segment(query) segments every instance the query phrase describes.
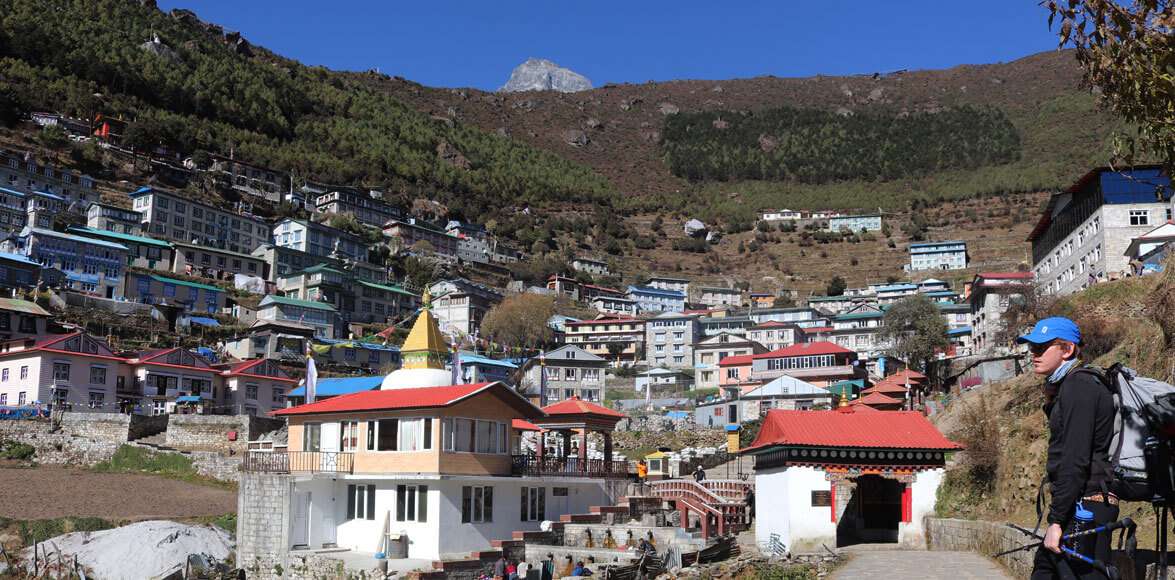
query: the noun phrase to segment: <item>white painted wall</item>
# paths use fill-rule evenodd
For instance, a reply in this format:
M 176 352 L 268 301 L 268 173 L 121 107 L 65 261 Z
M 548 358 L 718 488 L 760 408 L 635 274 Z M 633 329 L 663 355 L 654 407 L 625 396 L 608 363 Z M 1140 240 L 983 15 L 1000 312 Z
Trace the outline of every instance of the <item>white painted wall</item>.
M 755 480 L 756 489 L 755 526 L 756 541 L 762 543 L 768 541 L 772 533 L 776 533 L 789 550 L 795 551 L 818 547 L 822 543 L 833 546 L 836 540 L 836 524 L 831 521 L 831 507 L 811 507 L 811 491 L 831 491 L 831 482 L 825 480 L 824 471 L 809 467 L 790 467 L 757 470 Z
M 925 537 L 922 524 L 924 516 L 934 516 L 937 491 L 944 476 L 944 468 L 918 472 L 911 491 L 912 515 L 911 522 L 899 524 L 899 542 L 904 545 L 919 547 L 925 547 Z

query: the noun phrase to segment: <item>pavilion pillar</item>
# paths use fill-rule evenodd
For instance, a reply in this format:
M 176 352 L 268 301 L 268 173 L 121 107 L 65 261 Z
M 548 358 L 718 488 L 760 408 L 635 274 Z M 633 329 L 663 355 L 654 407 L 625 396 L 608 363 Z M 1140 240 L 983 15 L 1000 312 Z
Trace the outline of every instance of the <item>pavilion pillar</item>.
M 585 426 L 581 433 L 580 443 L 578 451 L 579 469 L 582 472 L 587 471 L 587 442 L 589 430 Z
M 680 512 L 679 523 L 680 527 L 684 530 L 689 530 L 689 511 L 687 506 L 682 502 L 678 502 L 679 514 Z
M 611 431 L 603 431 L 604 443 L 604 463 L 606 471 L 610 471 L 613 459 L 613 444 Z
M 704 539 L 708 540 L 711 535 L 710 518 L 710 514 L 706 512 L 700 512 L 699 516 L 701 528 L 702 535 Z
M 561 430 L 560 434 L 562 438 L 562 455 L 565 461 L 571 457 L 571 430 Z
M 545 439 L 546 431 L 539 431 L 537 437 L 536 452 L 536 456 L 540 465 L 545 455 Z

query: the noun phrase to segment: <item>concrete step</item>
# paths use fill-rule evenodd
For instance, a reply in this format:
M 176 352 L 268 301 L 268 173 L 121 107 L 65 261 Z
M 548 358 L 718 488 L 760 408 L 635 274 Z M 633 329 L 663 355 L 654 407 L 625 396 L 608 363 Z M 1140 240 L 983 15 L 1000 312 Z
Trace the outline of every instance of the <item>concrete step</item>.
M 629 509 L 627 505 L 624 506 L 590 506 L 589 512 L 593 514 L 606 514 L 610 513 L 615 514 L 629 514 Z
M 560 521 L 565 523 L 588 524 L 597 524 L 602 522 L 602 516 L 599 514 L 565 514 L 560 517 Z

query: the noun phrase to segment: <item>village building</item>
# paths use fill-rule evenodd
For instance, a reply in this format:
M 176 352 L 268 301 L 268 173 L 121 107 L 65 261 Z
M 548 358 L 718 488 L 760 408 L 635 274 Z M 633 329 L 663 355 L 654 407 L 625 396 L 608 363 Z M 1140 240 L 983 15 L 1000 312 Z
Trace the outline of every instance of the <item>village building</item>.
M 828 325 L 829 320 L 827 316 L 811 308 L 796 307 L 792 308 L 774 308 L 750 310 L 747 314 L 754 325 L 772 321 L 791 323 L 803 329 Z
M 566 344 L 578 346 L 590 353 L 603 358 L 617 366 L 634 364 L 643 358 L 646 346 L 645 340 L 646 336 L 645 321 L 633 318 L 601 316 L 595 319 L 570 322 L 565 323 L 564 340 Z
M 315 392 L 315 401 L 321 401 L 335 397 L 366 391 L 379 390 L 385 375 L 375 376 L 341 377 L 322 378 L 317 382 Z M 298 406 L 306 403 L 306 388 L 303 383 L 288 392 L 287 397 L 288 406 Z
M 383 229 L 383 236 L 389 239 L 389 245 L 394 252 L 409 251 L 422 255 L 439 257 L 448 260 L 456 260 L 459 255 L 459 238 L 424 221 L 413 218 L 408 218 L 404 220 L 394 220 L 387 222 Z
M 656 367 L 676 369 L 691 368 L 693 363 L 693 344 L 701 334 L 697 316 L 682 314 L 678 312 L 665 312 L 645 321 L 646 343 L 645 362 L 651 367 Z
M 694 422 L 698 425 L 709 427 L 719 427 L 725 425 L 736 425 L 759 419 L 772 409 L 799 410 L 810 410 L 820 407 L 827 409 L 833 407 L 834 395 L 827 389 L 785 375 L 760 386 L 751 389 L 735 398 L 725 398 L 721 400 L 697 405 L 694 414 Z
M 168 414 L 176 411 L 176 405 L 182 403 L 200 403 L 206 411 L 218 406 L 223 392 L 217 393 L 213 387 L 220 387 L 217 370 L 203 357 L 183 349 L 173 347 L 143 352 L 124 361 L 131 381 L 130 392 L 141 412 L 153 415 Z
M 578 397 L 582 400 L 598 402 L 604 401 L 606 372 L 609 362 L 605 358 L 593 354 L 577 346 L 569 344 L 529 359 L 522 365 L 523 378 L 520 391 L 534 404 L 542 406 L 545 398 L 546 404 Z M 546 379 L 544 383 L 542 373 L 545 368 Z
M 28 194 L 39 191 L 60 195 L 70 202 L 80 202 L 83 207 L 90 202 L 98 201 L 99 195 L 95 189 L 94 180 L 88 175 L 76 173 L 68 169 L 63 169 L 50 164 L 41 164 L 34 160 L 31 154 L 0 149 L 0 185 Z
M 1005 315 L 1015 303 L 1025 304 L 1035 291 L 1032 272 L 984 272 L 976 275 L 971 285 L 971 293 L 969 299 L 969 307 L 971 335 L 975 352 L 985 354 L 1009 354 L 1011 345 L 1009 340 L 1016 329 L 1008 329 Z
M 243 465 L 239 558 L 249 561 L 261 557 L 288 562 L 289 550 L 335 547 L 368 554 L 387 551 L 391 533 L 405 549 L 397 556 L 435 561 L 490 548 L 490 542 L 526 530 L 538 530 L 541 522 L 613 502 L 628 475 L 628 465 L 612 457 L 611 431 L 623 415 L 575 398 L 541 409 L 501 383 L 452 384 L 451 373 L 441 365 L 448 356 L 445 338 L 428 309 L 429 299 L 404 344 L 404 367 L 383 378 L 379 389 L 338 396 L 275 412 L 288 420 L 289 444 L 286 452 L 252 452 Z M 262 502 L 250 501 L 250 493 L 275 475 L 284 476 L 278 518 Z M 605 447 L 596 460 L 589 453 L 587 433 L 601 432 Z M 244 529 L 262 513 L 266 527 Z M 523 433 L 537 433 L 537 440 L 528 443 Z
M 753 308 L 770 308 L 774 306 L 776 297 L 773 293 L 767 292 L 750 292 L 748 297 L 749 299 L 749 305 Z
M 873 297 L 873 304 L 879 306 L 886 306 L 892 304 L 919 293 L 919 285 L 911 283 L 900 283 L 898 284 L 872 285 L 868 288 Z
M 144 187 L 128 194 L 132 201 L 133 209 L 142 214 L 145 234 L 161 237 L 168 240 L 216 247 L 240 253 L 250 253 L 261 245 L 270 241 L 271 230 L 267 222 L 255 216 L 237 213 L 194 201 L 180 194 L 167 192 L 149 187 Z
M 719 360 L 719 387 L 724 398 L 731 399 L 737 398 L 742 392 L 747 392 L 764 383 L 752 378 L 753 363 L 755 355 L 732 355 Z
M 11 290 L 25 289 L 36 285 L 41 279 L 41 264 L 24 255 L 4 252 L 0 252 L 0 289 Z
M 740 453 L 755 456 L 755 539 L 760 543 L 775 537 L 794 552 L 817 549 L 822 545 L 840 547 L 866 542 L 890 542 L 919 547 L 924 545 L 923 517 L 932 514 L 948 455 L 962 447 L 946 438 L 918 412 L 879 412 L 867 409 L 845 407 L 827 411 L 770 410 L 754 442 Z
M 275 202 L 281 201 L 283 193 L 290 189 L 289 176 L 281 171 L 230 157 L 212 154 L 210 155 L 212 162 L 209 171 L 217 183 L 248 195 L 259 197 Z M 184 164 L 192 169 L 195 165 L 189 161 Z
M 882 214 L 864 214 L 862 215 L 847 215 L 833 216 L 828 218 L 828 231 L 834 232 L 847 231 L 857 233 L 857 232 L 878 231 L 882 230 Z
M 144 236 L 107 230 L 102 230 L 80 226 L 72 226 L 67 228 L 67 232 L 75 235 L 102 240 L 121 245 L 127 248 L 128 266 L 172 273 L 177 253 L 173 243 Z
M 420 302 L 417 296 L 400 288 L 359 279 L 352 271 L 341 270 L 322 263 L 279 277 L 276 287 L 285 296 L 302 300 L 330 304 L 335 308 L 344 323 L 382 323 L 413 313 Z
M 688 296 L 690 292 L 690 282 L 688 279 L 659 276 L 653 276 L 648 279 L 645 285 L 649 287 L 664 290 L 668 290 L 678 292 L 684 295 Z
M 1136 238 L 1132 239 L 1124 254 L 1128 258 L 1136 265 L 1135 275 L 1141 275 L 1161 271 L 1162 260 L 1154 259 L 1156 255 L 1164 253 L 1172 246 L 1171 242 L 1175 241 L 1175 221 L 1170 220 Z M 1149 265 L 1153 266 L 1149 268 L 1144 266 Z
M 829 342 L 813 342 L 796 344 L 782 349 L 752 356 L 751 380 L 767 382 L 785 374 L 819 386 L 825 386 L 840 381 L 866 377 L 866 370 L 858 361 L 858 355 L 854 351 Z
M 86 210 L 87 227 L 94 230 L 100 230 L 133 235 L 142 235 L 143 214 L 139 212 L 112 205 L 93 201 Z
M 777 210 L 768 210 L 761 213 L 761 219 L 768 222 L 777 221 L 798 221 L 804 218 L 803 212 L 797 210 L 783 209 Z
M 694 376 L 681 370 L 662 368 L 652 368 L 636 375 L 634 383 L 636 392 L 643 393 L 650 385 L 656 388 L 669 387 L 676 391 L 683 391 L 692 389 L 694 384 Z
M 398 367 L 401 363 L 400 349 L 394 345 L 351 339 L 336 339 L 319 337 L 313 340 L 312 349 L 316 361 L 320 368 L 334 372 L 352 374 L 374 374 Z
M 721 371 L 718 362 L 730 356 L 761 354 L 769 350 L 761 344 L 738 335 L 729 333 L 720 333 L 713 336 L 702 338 L 695 343 L 693 347 L 694 354 L 693 361 L 695 387 L 699 389 L 718 388 Z
M 285 320 L 256 320 L 245 333 L 224 342 L 224 349 L 231 356 L 240 359 L 264 358 L 290 362 L 302 360 L 307 350 L 307 346 L 316 334 L 316 328 L 302 323 Z
M 67 288 L 100 297 L 113 298 L 120 295 L 129 250 L 121 244 L 44 229 L 26 226 L 17 237 L 0 243 L 0 251 L 7 253 L 18 253 L 39 264 L 45 269 L 55 269 L 63 275 L 62 285 Z
M 0 406 L 56 405 L 60 408 L 86 408 L 111 412 L 119 410 L 119 394 L 128 386 L 120 365 L 123 359 L 116 356 L 105 342 L 80 332 L 67 334 L 32 336 L 13 339 L 0 344 Z
M 745 336 L 747 329 L 755 324 L 753 319 L 748 316 L 742 315 L 731 315 L 724 312 L 719 312 L 708 316 L 703 316 L 699 318 L 699 323 L 701 330 L 701 335 L 709 337 L 724 333 L 741 336 Z
M 855 351 L 862 359 L 873 361 L 884 355 L 889 345 L 882 338 L 881 334 L 884 323 L 884 311 L 879 307 L 867 304 L 863 304 L 849 311 L 836 315 L 832 321 L 832 330 L 826 334 L 829 340 L 842 347 Z
M 236 274 L 267 280 L 269 264 L 257 255 L 241 253 L 219 248 L 181 242 L 174 242 L 177 257 L 173 270 L 175 272 L 223 280 L 234 280 Z
M 301 251 L 320 258 L 329 258 L 353 262 L 368 262 L 368 248 L 361 238 L 348 232 L 309 220 L 287 218 L 274 225 L 272 229 L 272 238 L 275 245 Z
M 36 303 L 24 300 L 12 298 L 0 298 L 0 341 L 7 341 L 31 337 L 38 338 L 47 334 L 51 314 Z
M 909 271 L 938 270 L 953 270 L 966 268 L 968 264 L 968 256 L 966 242 L 962 241 L 945 241 L 941 242 L 930 242 L 909 244 L 910 263 L 905 267 Z
M 709 287 L 700 287 L 695 288 L 696 296 L 695 303 L 709 307 L 728 306 L 739 307 L 742 303 L 742 292 L 735 288 Z
M 226 304 L 226 293 L 224 289 L 216 286 L 144 272 L 130 271 L 125 275 L 125 287 L 121 289 L 121 293 L 127 300 L 146 304 L 171 306 L 179 308 L 186 312 L 201 312 L 213 314 L 220 313 Z
M 857 296 L 842 295 L 838 296 L 811 296 L 806 299 L 806 304 L 808 308 L 816 310 L 826 315 L 835 315 L 849 310 L 867 301 L 867 299 Z
M 1173 193 L 1170 177 L 1159 166 L 1139 166 L 1120 170 L 1104 167 L 1091 170 L 1066 190 L 1053 194 L 1028 239 L 1032 245 L 1033 271 L 1038 286 L 1050 293 L 1062 295 L 1074 292 L 1097 280 L 1120 276 L 1129 271 L 1129 258 L 1125 252 L 1132 240 L 1173 218 Z
M 257 312 L 258 321 L 292 322 L 311 327 L 315 330 L 314 337 L 319 338 L 335 338 L 340 321 L 336 308 L 327 303 L 303 300 L 274 295 L 267 295 L 261 300 Z
M 501 382 L 508 385 L 513 385 L 516 380 L 514 376 L 518 368 L 512 361 L 497 359 L 470 352 L 460 351 L 459 356 L 461 373 L 458 378 L 459 382 L 471 383 L 484 382 Z M 451 362 L 449 366 L 451 371 Z
M 640 312 L 639 307 L 636 301 L 620 296 L 609 296 L 602 295 L 592 298 L 590 304 L 596 311 L 605 314 L 611 314 L 632 317 L 636 316 Z
M 451 336 L 465 336 L 477 334 L 483 319 L 493 307 L 502 301 L 503 295 L 496 290 L 485 285 L 462 278 L 455 278 L 435 283 L 429 287 L 430 294 L 435 297 L 432 311 L 444 333 Z
M 318 212 L 328 214 L 348 214 L 354 216 L 359 223 L 382 229 L 389 220 L 402 218 L 402 212 L 397 208 L 383 201 L 382 192 L 371 190 L 364 192 L 350 187 L 339 187 L 314 197 L 314 204 Z
M 275 361 L 267 359 L 254 359 L 213 365 L 219 372 L 219 398 L 212 404 L 218 412 L 229 414 L 252 415 L 266 415 L 287 406 L 286 399 L 287 394 L 298 382 L 288 376 Z
M 27 202 L 28 194 L 10 188 L 0 187 L 0 231 L 11 233 L 17 233 L 26 225 L 27 217 Z
M 489 233 L 483 225 L 470 223 L 465 223 L 455 220 L 450 220 L 445 229 L 446 233 L 457 239 L 457 256 L 460 260 L 485 264 L 494 261 L 492 257 L 495 253 L 496 241 Z
M 641 312 L 680 312 L 686 308 L 686 294 L 680 291 L 646 286 L 629 285 L 625 296 L 637 303 Z
M 593 276 L 608 276 L 610 272 L 607 262 L 590 258 L 582 257 L 573 258 L 571 265 L 574 270 L 586 273 Z
M 776 350 L 804 341 L 805 337 L 803 330 L 794 324 L 772 320 L 749 327 L 746 331 L 746 338 L 763 346 L 768 350 Z

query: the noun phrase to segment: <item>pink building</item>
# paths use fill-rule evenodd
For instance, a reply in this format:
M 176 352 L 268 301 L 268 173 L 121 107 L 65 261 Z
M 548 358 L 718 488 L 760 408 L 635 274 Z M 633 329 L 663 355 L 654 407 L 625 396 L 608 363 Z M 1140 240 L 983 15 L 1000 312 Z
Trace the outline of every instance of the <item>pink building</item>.
M 753 381 L 751 378 L 753 358 L 757 355 L 750 354 L 744 355 L 728 356 L 719 361 L 719 387 L 724 394 L 731 398 L 739 394 L 747 392 L 761 385 L 761 381 Z
M 117 394 L 126 384 L 126 379 L 121 375 L 123 359 L 117 357 L 103 341 L 79 332 L 69 334 L 11 340 L 0 344 L 0 404 L 17 406 L 54 403 L 116 411 L 121 398 Z

